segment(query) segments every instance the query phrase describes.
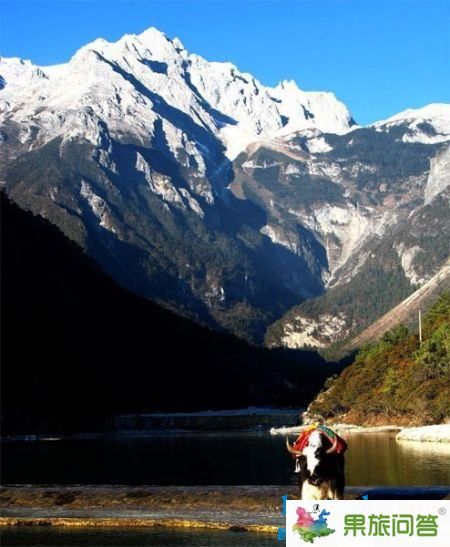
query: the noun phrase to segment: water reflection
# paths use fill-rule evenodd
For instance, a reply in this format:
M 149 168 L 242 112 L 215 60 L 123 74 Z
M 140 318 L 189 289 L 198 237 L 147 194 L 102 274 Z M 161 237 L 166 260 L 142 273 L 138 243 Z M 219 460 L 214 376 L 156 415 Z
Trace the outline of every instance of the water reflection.
M 209 530 L 185 530 L 165 528 L 149 528 L 145 529 L 125 528 L 112 529 L 110 528 L 82 529 L 11 527 L 2 530 L 1 537 L 3 546 L 61 547 L 66 546 L 75 547 L 82 546 L 99 547 L 146 546 L 151 547 L 194 546 L 209 546 L 213 547 L 236 546 L 252 546 L 265 547 L 279 544 L 273 534 L 258 534 L 246 532 L 228 532 Z
M 438 443 L 397 442 L 395 438 L 395 433 L 348 433 L 343 435 L 349 444 L 349 450 L 347 454 L 347 481 L 349 485 L 391 486 L 418 485 L 450 485 L 450 446 L 446 447 Z
M 149 434 L 136 438 L 119 436 L 104 438 L 47 442 L 36 441 L 30 442 L 19 441 L 2 443 L 2 477 L 4 483 L 84 484 L 224 485 L 254 485 L 291 484 L 295 482 L 292 459 L 285 451 L 283 436 L 271 436 L 266 432 L 204 433 L 181 434 Z M 345 437 L 349 444 L 346 469 L 347 485 L 355 486 L 450 485 L 450 447 L 428 443 L 396 442 L 394 433 L 346 433 Z

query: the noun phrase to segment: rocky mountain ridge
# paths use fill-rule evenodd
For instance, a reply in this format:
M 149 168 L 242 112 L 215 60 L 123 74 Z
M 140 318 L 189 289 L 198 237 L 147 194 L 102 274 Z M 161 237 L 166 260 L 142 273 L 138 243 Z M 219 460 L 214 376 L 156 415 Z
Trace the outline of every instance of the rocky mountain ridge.
M 13 200 L 52 221 L 90 253 L 106 271 L 126 287 L 208 325 L 228 330 L 260 343 L 268 326 L 288 312 L 303 317 L 299 322 L 282 319 L 267 333 L 269 345 L 322 345 L 363 326 L 385 311 L 381 303 L 367 317 L 357 318 L 358 310 L 339 305 L 342 287 L 351 286 L 358 274 L 371 283 L 371 257 L 387 237 L 390 243 L 391 264 L 384 274 L 402 271 L 398 289 L 388 296 L 399 301 L 432 276 L 449 254 L 444 242 L 447 225 L 437 231 L 437 239 L 409 238 L 404 225 L 414 227 L 434 216 L 445 220 L 449 179 L 450 105 L 431 105 L 415 111 L 410 110 L 369 127 L 357 126 L 347 108 L 330 93 L 301 91 L 294 82 L 284 82 L 271 89 L 229 63 L 212 63 L 186 51 L 178 39 L 171 40 L 153 27 L 139 35 L 126 35 L 113 44 L 101 39 L 84 46 L 64 66 L 40 67 L 19 59 L 0 59 L 0 155 L 1 181 Z M 330 309 L 328 321 L 319 312 L 318 335 L 304 337 L 310 317 L 306 301 L 319 296 Z M 285 334 L 294 328 L 294 339 Z

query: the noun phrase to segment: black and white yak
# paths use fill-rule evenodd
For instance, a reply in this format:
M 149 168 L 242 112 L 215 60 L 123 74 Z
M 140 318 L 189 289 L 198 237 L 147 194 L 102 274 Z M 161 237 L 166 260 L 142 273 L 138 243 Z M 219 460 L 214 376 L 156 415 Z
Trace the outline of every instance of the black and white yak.
M 344 452 L 347 447 L 345 441 L 335 434 L 332 438 L 315 428 L 308 436 L 306 442 L 301 450 L 296 447 L 298 441 L 291 446 L 286 436 L 286 446 L 288 450 L 295 458 L 295 472 L 299 474 L 300 499 L 309 500 L 323 500 L 327 499 L 338 500 L 344 498 L 345 478 L 345 463 Z

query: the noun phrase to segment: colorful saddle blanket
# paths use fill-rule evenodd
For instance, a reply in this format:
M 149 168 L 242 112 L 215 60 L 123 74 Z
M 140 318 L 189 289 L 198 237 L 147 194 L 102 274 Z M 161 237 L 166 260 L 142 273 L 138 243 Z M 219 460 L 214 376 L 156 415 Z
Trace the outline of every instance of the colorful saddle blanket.
M 345 440 L 329 428 L 323 425 L 316 424 L 309 427 L 303 431 L 294 443 L 293 445 L 293 449 L 302 451 L 308 445 L 309 437 L 313 431 L 317 430 L 322 435 L 326 438 L 333 444 L 337 438 L 337 445 L 335 453 L 339 454 L 344 453 L 347 449 L 347 444 Z

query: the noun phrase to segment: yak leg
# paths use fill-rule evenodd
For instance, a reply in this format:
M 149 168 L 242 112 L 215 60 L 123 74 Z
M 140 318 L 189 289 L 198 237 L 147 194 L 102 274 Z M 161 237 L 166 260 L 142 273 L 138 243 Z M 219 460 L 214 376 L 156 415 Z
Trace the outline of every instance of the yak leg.
M 343 488 L 341 488 L 339 479 L 335 480 L 330 481 L 329 491 L 328 494 L 328 499 L 334 500 L 338 500 L 343 499 Z
M 336 481 L 336 498 L 334 499 L 344 499 L 345 481 L 345 477 L 344 473 L 343 473 L 338 476 L 338 477 Z

